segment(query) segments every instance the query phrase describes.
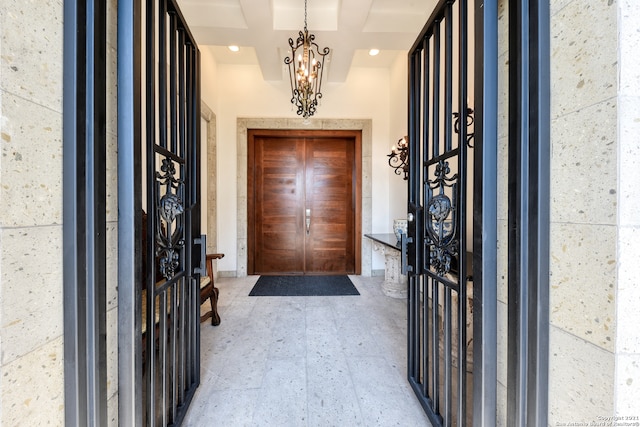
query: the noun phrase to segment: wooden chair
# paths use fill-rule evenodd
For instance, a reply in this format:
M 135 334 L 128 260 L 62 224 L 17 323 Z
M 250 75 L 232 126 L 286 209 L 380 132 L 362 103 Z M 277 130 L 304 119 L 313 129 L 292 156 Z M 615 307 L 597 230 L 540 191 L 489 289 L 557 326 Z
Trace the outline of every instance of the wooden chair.
M 204 304 L 208 298 L 212 308 L 199 318 L 201 323 L 210 318 L 212 318 L 212 325 L 216 326 L 220 324 L 220 318 L 217 309 L 217 305 L 219 290 L 215 286 L 214 281 L 213 260 L 223 258 L 225 254 L 218 253 L 214 254 L 206 254 L 207 276 L 201 277 L 200 288 L 200 305 Z M 142 214 L 142 249 L 145 250 L 146 246 L 147 224 L 147 214 L 143 209 Z M 145 278 L 147 274 L 147 261 L 145 256 L 142 256 L 142 277 Z M 156 277 L 162 278 L 158 263 L 156 263 Z M 143 310 L 146 311 L 146 297 L 143 297 Z M 143 323 L 147 320 L 143 312 Z M 144 293 L 142 282 L 140 283 L 141 290 Z M 146 325 L 143 325 L 143 329 L 146 329 Z M 143 341 L 145 335 L 143 330 Z
M 223 258 L 225 254 L 219 253 L 214 254 L 206 254 L 206 262 L 207 274 L 209 279 L 206 283 L 202 282 L 200 293 L 200 303 L 201 305 L 205 303 L 208 298 L 211 304 L 211 309 L 199 318 L 201 323 L 210 318 L 213 326 L 219 325 L 221 321 L 217 310 L 217 305 L 219 294 L 219 290 L 215 286 L 214 279 L 213 260 Z

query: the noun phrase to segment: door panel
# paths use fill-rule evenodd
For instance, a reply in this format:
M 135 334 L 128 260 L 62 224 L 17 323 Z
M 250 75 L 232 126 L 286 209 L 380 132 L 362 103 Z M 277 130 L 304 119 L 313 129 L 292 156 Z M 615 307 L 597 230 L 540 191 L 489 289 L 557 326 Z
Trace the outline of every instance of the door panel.
M 302 250 L 305 238 L 299 231 L 303 222 L 301 206 L 304 202 L 303 185 L 301 167 L 304 163 L 304 142 L 291 138 L 260 138 L 255 140 L 254 148 L 255 158 L 255 235 L 261 237 L 255 240 L 255 272 L 277 272 L 288 271 L 292 273 L 302 273 L 304 269 L 304 254 Z
M 352 273 L 354 269 L 354 234 L 353 177 L 353 141 L 346 139 L 312 139 L 306 141 L 306 208 L 311 210 L 311 222 L 306 240 L 305 257 L 305 272 L 310 273 Z
M 358 175 L 359 139 L 351 135 L 342 136 L 339 131 L 314 131 L 251 131 L 249 135 L 248 177 L 248 237 L 248 274 L 357 274 L 357 254 L 356 237 L 360 232 L 356 214 L 358 206 L 359 182 Z

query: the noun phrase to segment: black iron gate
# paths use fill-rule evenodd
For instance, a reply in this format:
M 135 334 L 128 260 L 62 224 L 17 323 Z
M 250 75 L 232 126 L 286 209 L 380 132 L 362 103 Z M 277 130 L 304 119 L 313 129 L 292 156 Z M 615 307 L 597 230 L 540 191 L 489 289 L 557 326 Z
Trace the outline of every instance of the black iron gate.
M 199 301 L 200 277 L 205 275 L 205 236 L 200 236 L 200 94 L 199 51 L 175 0 L 118 0 L 118 343 L 119 347 L 118 416 L 120 425 L 164 426 L 181 424 L 200 380 Z
M 407 238 L 403 238 L 403 253 L 409 254 L 405 267 L 409 276 L 408 324 L 408 375 L 409 381 L 432 423 L 438 426 L 471 425 L 473 405 L 473 345 L 472 212 L 473 174 L 469 173 L 474 149 L 474 112 L 467 100 L 472 97 L 468 66 L 470 62 L 467 0 L 444 0 L 439 3 L 409 54 L 409 226 Z
M 200 237 L 199 169 L 198 165 L 200 117 L 199 74 L 199 50 L 174 0 L 146 1 L 145 56 L 145 101 L 146 107 L 144 135 L 146 164 L 144 176 L 146 180 L 146 245 L 145 249 L 147 270 L 144 275 L 141 303 L 143 316 L 142 323 L 143 382 L 142 393 L 144 404 L 143 425 L 153 426 L 180 425 L 199 382 L 199 283 L 205 248 L 204 236 Z

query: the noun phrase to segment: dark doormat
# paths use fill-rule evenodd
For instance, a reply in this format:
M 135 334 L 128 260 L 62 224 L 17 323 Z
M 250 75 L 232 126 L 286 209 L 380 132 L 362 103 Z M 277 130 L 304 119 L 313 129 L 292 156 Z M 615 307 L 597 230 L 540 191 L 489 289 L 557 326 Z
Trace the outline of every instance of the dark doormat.
M 347 275 L 313 276 L 300 275 L 298 276 L 261 276 L 249 294 L 249 296 L 331 296 L 354 295 L 360 295 Z

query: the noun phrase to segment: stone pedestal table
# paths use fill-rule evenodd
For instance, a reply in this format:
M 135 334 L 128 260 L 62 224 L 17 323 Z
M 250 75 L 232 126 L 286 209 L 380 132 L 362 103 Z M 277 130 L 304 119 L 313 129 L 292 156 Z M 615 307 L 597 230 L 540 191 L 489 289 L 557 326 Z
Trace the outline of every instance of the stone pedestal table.
M 373 241 L 373 249 L 384 254 L 385 260 L 385 279 L 382 285 L 382 290 L 385 295 L 395 298 L 407 298 L 407 276 L 401 274 L 401 252 L 400 243 L 392 232 L 387 234 L 366 234 L 365 236 Z

